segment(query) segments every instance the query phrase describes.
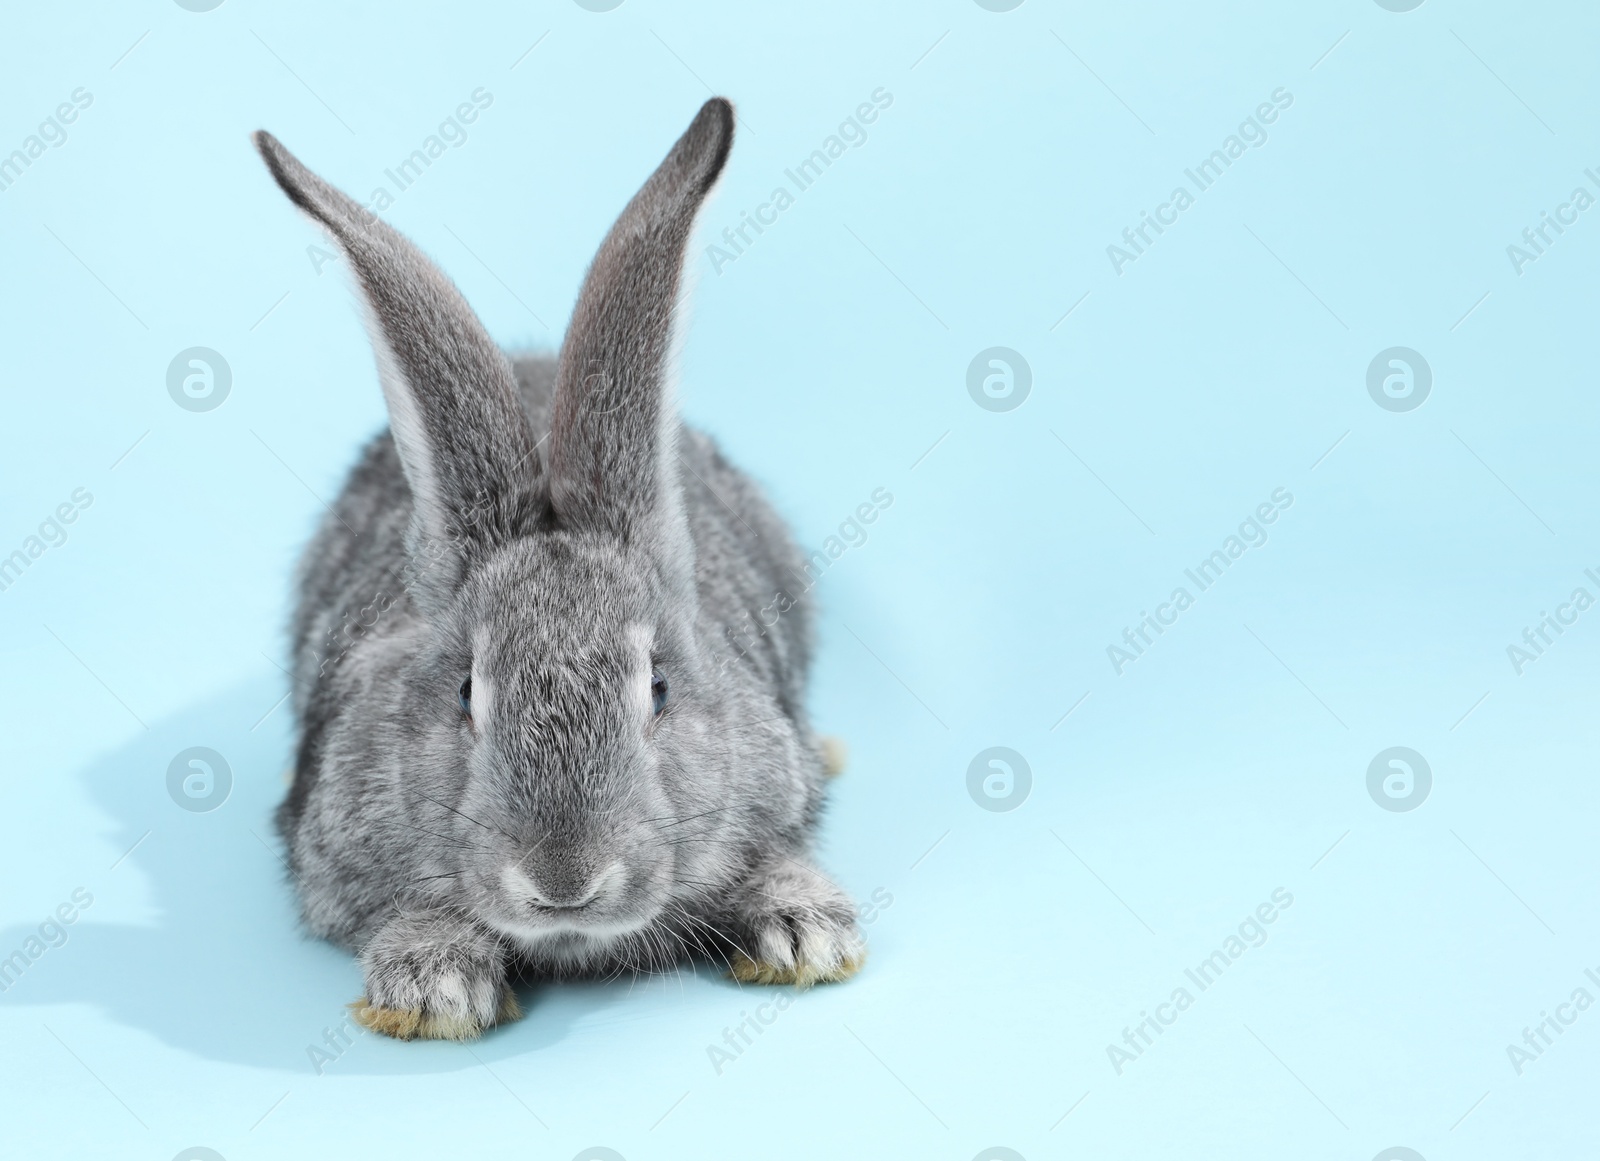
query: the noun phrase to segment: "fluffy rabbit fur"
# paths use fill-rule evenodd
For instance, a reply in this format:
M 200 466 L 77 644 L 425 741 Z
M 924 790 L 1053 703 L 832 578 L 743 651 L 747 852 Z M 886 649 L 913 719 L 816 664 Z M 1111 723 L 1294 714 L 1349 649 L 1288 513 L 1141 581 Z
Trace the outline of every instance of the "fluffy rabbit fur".
M 399 1037 L 469 1038 L 520 1013 L 507 978 L 658 969 L 699 953 L 726 962 L 741 981 L 806 984 L 849 977 L 865 954 L 851 899 L 812 864 L 809 848 L 823 798 L 824 760 L 802 704 L 811 643 L 804 566 L 786 529 L 757 489 L 704 435 L 680 426 L 669 399 L 686 250 L 697 212 L 725 164 L 735 127 L 731 104 L 711 99 L 613 225 L 588 272 L 558 359 L 507 359 L 449 280 L 401 234 L 312 173 L 264 131 L 254 141 L 283 192 L 333 237 L 357 279 L 391 423 L 368 447 L 302 560 L 293 629 L 299 746 L 292 788 L 277 817 L 309 928 L 360 954 L 367 994 L 353 1006 L 365 1026 Z M 777 622 L 733 645 L 733 630 L 777 607 Z

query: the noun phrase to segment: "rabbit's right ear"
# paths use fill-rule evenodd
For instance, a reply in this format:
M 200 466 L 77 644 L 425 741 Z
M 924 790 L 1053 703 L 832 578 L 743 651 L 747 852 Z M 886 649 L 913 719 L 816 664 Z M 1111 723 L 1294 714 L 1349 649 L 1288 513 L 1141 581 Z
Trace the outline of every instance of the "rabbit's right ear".
M 400 233 L 307 169 L 270 134 L 259 130 L 253 139 L 273 176 L 293 203 L 327 230 L 350 262 L 364 296 L 366 318 L 397 449 L 415 500 L 412 548 L 455 561 L 515 537 L 536 519 L 542 503 L 537 496 L 538 459 L 530 423 L 518 401 L 513 373 L 506 359 L 450 280 Z
M 655 536 L 665 526 L 674 498 L 675 465 L 670 464 L 675 426 L 667 396 L 674 329 L 678 322 L 686 249 L 697 214 L 727 160 L 734 132 L 733 106 L 716 96 L 704 103 L 695 119 L 617 219 L 593 261 L 581 291 L 560 353 L 548 461 L 551 505 L 559 521 L 628 538 Z

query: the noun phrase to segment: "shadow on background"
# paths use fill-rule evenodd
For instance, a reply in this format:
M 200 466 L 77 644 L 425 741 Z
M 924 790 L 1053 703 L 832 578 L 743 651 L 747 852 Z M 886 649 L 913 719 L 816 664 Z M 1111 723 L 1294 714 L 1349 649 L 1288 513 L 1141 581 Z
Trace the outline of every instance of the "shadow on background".
M 256 679 L 154 726 L 137 741 L 81 772 L 95 800 L 115 825 L 107 848 L 129 853 L 118 863 L 85 874 L 81 886 L 96 898 L 66 930 L 67 942 L 39 954 L 0 997 L 2 1005 L 92 1004 L 122 1023 L 205 1058 L 296 1072 L 421 1074 L 465 1068 L 550 1046 L 564 1039 L 575 1023 L 625 999 L 635 981 L 583 982 L 518 988 L 527 1016 L 471 1046 L 432 1042 L 400 1043 L 369 1034 L 348 1021 L 345 1005 L 361 993 L 361 974 L 352 954 L 308 937 L 299 925 L 290 878 L 271 819 L 292 753 L 288 704 L 264 714 L 283 693 L 282 677 Z M 199 745 L 221 754 L 233 780 L 226 798 L 204 813 L 183 808 L 169 791 L 168 769 L 177 755 Z M 149 884 L 155 914 L 149 924 L 107 923 L 98 915 L 120 876 L 143 875 Z M 0 929 L 0 959 L 26 947 L 38 928 Z M 203 772 L 183 764 L 202 805 L 206 804 Z

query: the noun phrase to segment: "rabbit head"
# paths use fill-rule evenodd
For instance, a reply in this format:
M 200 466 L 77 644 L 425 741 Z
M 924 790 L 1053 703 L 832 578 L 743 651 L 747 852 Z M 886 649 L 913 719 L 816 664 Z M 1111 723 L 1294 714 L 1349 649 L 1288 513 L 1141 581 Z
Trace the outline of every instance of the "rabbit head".
M 388 639 L 403 654 L 403 679 L 378 700 L 369 749 L 384 755 L 407 800 L 392 841 L 418 846 L 417 866 L 439 868 L 437 891 L 508 937 L 570 947 L 572 957 L 645 926 L 692 884 L 719 876 L 720 843 L 676 844 L 660 825 L 711 807 L 773 815 L 772 789 L 739 789 L 758 762 L 730 747 L 718 723 L 746 697 L 697 645 L 695 561 L 680 488 L 669 380 L 686 251 L 695 217 L 729 155 L 735 118 L 727 100 L 711 99 L 619 217 L 591 264 L 559 356 L 548 434 L 537 434 L 506 359 L 451 282 L 402 235 L 309 171 L 264 131 L 255 142 L 282 190 L 338 242 L 358 282 L 397 450 L 411 494 L 406 629 Z

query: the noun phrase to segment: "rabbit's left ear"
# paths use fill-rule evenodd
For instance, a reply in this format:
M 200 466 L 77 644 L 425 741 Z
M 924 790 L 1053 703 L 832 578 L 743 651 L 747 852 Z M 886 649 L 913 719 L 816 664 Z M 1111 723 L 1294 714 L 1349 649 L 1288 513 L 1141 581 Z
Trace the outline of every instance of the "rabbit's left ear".
M 624 210 L 596 254 L 578 299 L 560 355 L 548 464 L 551 503 L 560 522 L 628 538 L 660 531 L 674 469 L 665 462 L 673 450 L 671 413 L 664 397 L 686 249 L 697 213 L 724 166 L 733 139 L 734 111 L 727 99 L 709 99 L 670 152 Z
M 305 167 L 271 135 L 261 130 L 253 139 L 276 181 L 293 202 L 332 234 L 357 276 L 396 445 L 415 504 L 410 546 L 415 553 L 427 548 L 432 559 L 459 562 L 476 549 L 513 539 L 543 508 L 537 493 L 539 466 L 531 425 L 517 397 L 514 375 L 506 359 L 451 281 L 404 236 Z

